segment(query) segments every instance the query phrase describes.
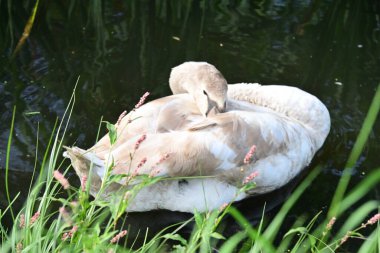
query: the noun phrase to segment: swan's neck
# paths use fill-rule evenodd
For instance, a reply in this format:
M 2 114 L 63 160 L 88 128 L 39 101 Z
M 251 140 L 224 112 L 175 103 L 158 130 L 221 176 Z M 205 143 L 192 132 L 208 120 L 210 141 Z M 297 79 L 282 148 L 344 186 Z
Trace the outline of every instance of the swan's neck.
M 278 113 L 298 121 L 305 125 L 309 129 L 320 137 L 315 139 L 324 140 L 326 137 L 330 129 L 330 118 L 328 110 L 325 106 L 319 99 L 312 95 L 295 87 L 276 85 L 272 85 L 262 86 L 256 83 L 250 84 L 241 83 L 228 86 L 228 98 L 244 101 L 260 106 L 268 108 Z M 322 143 L 318 143 L 320 147 L 323 143 L 323 140 Z

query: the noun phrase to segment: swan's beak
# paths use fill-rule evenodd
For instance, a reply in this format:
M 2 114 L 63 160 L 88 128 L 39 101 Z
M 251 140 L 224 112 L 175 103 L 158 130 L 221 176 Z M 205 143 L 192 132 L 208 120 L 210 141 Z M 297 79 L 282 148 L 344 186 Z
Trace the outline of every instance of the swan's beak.
M 225 102 L 223 106 L 218 106 L 217 104 L 216 109 L 219 113 L 222 113 L 226 111 L 226 104 Z

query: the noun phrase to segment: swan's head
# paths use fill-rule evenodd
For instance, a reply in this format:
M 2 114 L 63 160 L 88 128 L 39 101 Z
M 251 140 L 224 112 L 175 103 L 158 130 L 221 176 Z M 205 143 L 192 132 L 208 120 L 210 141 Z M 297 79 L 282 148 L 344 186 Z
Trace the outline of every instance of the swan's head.
M 227 82 L 221 73 L 212 65 L 205 62 L 186 62 L 172 69 L 170 76 L 169 83 L 172 90 L 173 94 L 184 93 L 189 93 L 194 99 L 202 115 L 206 116 L 217 113 L 226 111 L 227 89 Z
M 207 116 L 210 114 L 220 113 L 226 111 L 227 89 L 227 83 L 223 76 L 219 73 L 209 73 L 205 76 L 200 77 L 197 83 L 199 87 L 192 92 L 193 97 L 202 115 Z

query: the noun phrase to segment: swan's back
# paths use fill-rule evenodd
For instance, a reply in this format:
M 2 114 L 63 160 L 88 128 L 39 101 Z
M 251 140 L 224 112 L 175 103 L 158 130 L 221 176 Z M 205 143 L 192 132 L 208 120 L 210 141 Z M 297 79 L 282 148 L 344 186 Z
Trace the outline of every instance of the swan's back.
M 277 85 L 270 85 L 262 86 L 256 83 L 240 83 L 238 84 L 233 84 L 228 86 L 228 97 L 235 100 L 244 101 L 273 110 L 276 113 L 284 115 L 305 125 L 311 133 L 317 147 L 320 148 L 324 142 L 330 130 L 330 115 L 325 105 L 316 97 L 296 87 Z

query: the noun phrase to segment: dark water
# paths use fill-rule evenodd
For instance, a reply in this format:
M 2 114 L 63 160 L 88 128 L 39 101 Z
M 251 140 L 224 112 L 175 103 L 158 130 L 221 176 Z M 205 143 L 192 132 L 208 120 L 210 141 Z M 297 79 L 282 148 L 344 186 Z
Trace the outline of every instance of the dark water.
M 331 132 L 324 146 L 316 156 L 312 165 L 322 164 L 323 171 L 305 193 L 287 220 L 306 212 L 311 217 L 328 206 L 350 151 L 353 145 L 380 79 L 380 4 L 377 0 L 350 1 L 346 0 L 284 1 L 278 0 L 242 1 L 100 1 L 41 1 L 30 37 L 12 60 L 11 55 L 22 33 L 34 3 L 27 1 L 0 1 L 0 166 L 0 208 L 7 206 L 3 185 L 6 149 L 11 121 L 13 106 L 17 108 L 10 163 L 10 186 L 13 196 L 21 190 L 21 196 L 16 205 L 22 204 L 34 165 L 37 139 L 38 143 L 37 166 L 41 160 L 56 119 L 62 116 L 79 75 L 75 108 L 71 119 L 65 144 L 89 147 L 94 143 L 100 117 L 115 123 L 121 111 L 131 109 L 145 91 L 151 91 L 150 100 L 170 94 L 168 86 L 168 75 L 172 67 L 189 60 L 207 61 L 215 65 L 224 75 L 229 83 L 242 82 L 258 82 L 264 84 L 286 84 L 299 87 L 319 97 L 329 109 L 332 120 Z M 380 141 L 379 137 L 380 125 L 378 120 L 366 147 L 355 168 L 350 188 L 362 180 L 365 175 L 379 166 Z M 282 201 L 297 182 L 266 198 L 274 206 Z M 242 203 L 241 209 L 246 216 L 253 215 L 262 201 L 254 199 Z M 368 194 L 367 199 L 379 199 L 379 187 Z M 143 219 L 136 218 L 135 223 L 140 225 Z M 30 116 L 29 112 L 39 112 Z

